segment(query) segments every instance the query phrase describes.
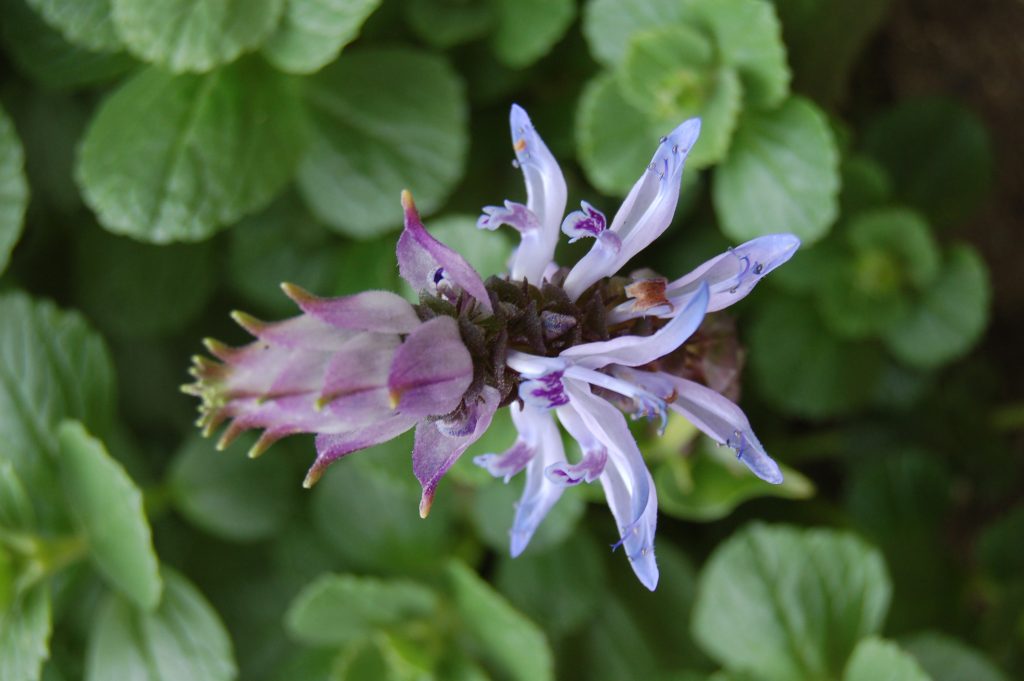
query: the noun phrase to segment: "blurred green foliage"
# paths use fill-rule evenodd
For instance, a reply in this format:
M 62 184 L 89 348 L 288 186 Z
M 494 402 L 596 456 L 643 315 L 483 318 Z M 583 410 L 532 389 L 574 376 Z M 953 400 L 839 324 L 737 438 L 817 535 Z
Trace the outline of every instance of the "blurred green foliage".
M 1008 463 L 1008 434 L 1021 420 L 997 404 L 991 368 L 975 349 L 988 324 L 992 293 L 984 260 L 952 231 L 977 215 L 991 186 L 994 150 L 975 114 L 947 97 L 891 103 L 856 85 L 864 47 L 887 18 L 882 0 L 0 0 L 0 228 L 0 680 L 337 681 L 623 679 L 746 681 L 996 681 L 1024 674 L 1024 507 L 1020 505 L 1021 466 Z M 218 454 L 192 431 L 190 400 L 175 391 L 200 336 L 244 341 L 225 313 L 240 306 L 273 319 L 293 313 L 276 285 L 290 280 L 326 296 L 373 288 L 401 290 L 393 257 L 401 188 L 411 188 L 435 235 L 456 246 L 485 276 L 502 270 L 513 245 L 507 235 L 478 232 L 473 223 L 480 206 L 523 197 L 504 119 L 512 101 L 525 105 L 566 170 L 571 195 L 611 211 L 646 165 L 657 138 L 691 115 L 704 119 L 675 224 L 646 258 L 673 277 L 729 244 L 779 230 L 798 234 L 805 247 L 737 311 L 750 360 L 743 403 L 770 451 L 785 463 L 786 484 L 769 488 L 675 417 L 663 438 L 637 427 L 661 500 L 659 589 L 648 594 L 608 546 L 615 538 L 598 490 L 578 488 L 565 496 L 522 557 L 512 560 L 504 547 L 518 484 L 494 481 L 470 464 L 472 455 L 505 448 L 515 433 L 503 416 L 452 471 L 427 522 L 418 518 L 407 436 L 334 466 L 311 494 L 298 488 L 313 449 L 308 437 L 283 442 L 258 462 L 244 459 L 245 440 Z

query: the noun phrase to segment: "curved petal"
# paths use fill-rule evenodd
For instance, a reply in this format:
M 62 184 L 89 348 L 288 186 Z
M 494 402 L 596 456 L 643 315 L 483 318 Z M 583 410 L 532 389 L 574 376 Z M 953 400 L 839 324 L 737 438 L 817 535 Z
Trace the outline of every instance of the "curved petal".
M 342 433 L 316 435 L 317 458 L 308 471 L 303 483 L 303 487 L 310 488 L 315 484 L 329 465 L 343 456 L 381 443 L 394 438 L 413 427 L 416 422 L 415 418 L 400 414 L 392 414 L 391 416 L 370 425 Z
M 421 221 L 410 193 L 403 190 L 402 201 L 405 218 L 405 227 L 399 239 L 396 251 L 400 274 L 415 291 L 431 290 L 439 274 L 474 298 L 487 313 L 493 312 L 490 299 L 480 276 L 462 256 L 429 234 Z
M 746 416 L 738 406 L 717 392 L 700 384 L 662 372 L 650 373 L 624 369 L 619 372 L 630 372 L 630 377 L 642 386 L 645 381 L 652 381 L 651 390 L 668 383 L 674 388 L 675 399 L 669 403 L 669 407 L 683 415 L 708 436 L 720 444 L 724 444 L 736 450 L 737 456 L 755 475 L 769 483 L 778 484 L 783 483 L 783 475 L 778 465 L 767 453 L 754 433 Z
M 473 360 L 462 341 L 457 321 L 451 317 L 440 316 L 423 323 L 395 350 L 387 379 L 387 383 L 392 402 L 400 412 L 417 417 L 446 414 L 458 407 L 473 378 Z
M 585 367 L 594 369 L 603 367 L 613 363 L 626 366 L 638 366 L 646 364 L 672 352 L 681 345 L 696 331 L 704 317 L 709 297 L 709 291 L 706 283 L 702 283 L 697 292 L 689 301 L 684 309 L 666 325 L 650 336 L 622 336 L 611 340 L 586 343 L 565 349 L 560 355 Z
M 596 281 L 614 274 L 636 254 L 660 236 L 671 222 L 679 198 L 681 177 L 687 155 L 699 136 L 700 119 L 686 120 L 662 140 L 650 164 L 633 187 L 616 214 L 609 231 L 617 235 L 621 241 L 622 247 L 614 260 L 602 266 L 582 260 L 570 271 L 565 283 L 566 292 L 574 299 Z
M 308 315 L 338 329 L 404 334 L 409 333 L 419 326 L 420 320 L 411 304 L 399 295 L 388 291 L 366 291 L 349 296 L 334 298 L 320 298 L 293 284 L 284 283 L 281 289 Z
M 539 284 L 546 268 L 552 260 L 559 236 L 559 231 L 566 204 L 567 190 L 564 178 L 557 162 L 535 129 L 526 111 L 514 103 L 510 113 L 510 129 L 517 162 L 523 174 L 527 192 L 527 206 L 539 222 L 539 229 L 523 232 L 521 244 L 514 258 L 511 275 L 513 279 L 525 279 L 535 284 Z
M 447 435 L 440 430 L 437 421 L 421 421 L 416 427 L 413 456 L 413 471 L 423 488 L 420 504 L 420 515 L 425 518 L 429 513 L 437 486 L 443 476 L 469 446 L 473 444 L 489 427 L 500 400 L 498 391 L 488 386 L 484 388 L 481 396 L 476 404 L 472 405 L 474 425 L 472 432 L 464 435 L 454 436 Z
M 515 558 L 524 551 L 540 523 L 560 497 L 564 488 L 554 484 L 545 476 L 545 468 L 564 459 L 564 451 L 561 438 L 550 411 L 534 409 L 528 406 L 521 411 L 513 407 L 512 416 L 521 435 L 536 451 L 526 469 L 526 481 L 522 495 L 517 505 L 510 536 L 510 554 Z

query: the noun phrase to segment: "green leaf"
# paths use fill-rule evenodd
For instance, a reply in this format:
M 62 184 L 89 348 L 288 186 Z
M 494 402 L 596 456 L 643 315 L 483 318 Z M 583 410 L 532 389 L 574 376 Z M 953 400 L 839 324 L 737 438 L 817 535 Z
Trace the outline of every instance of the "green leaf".
M 837 215 L 839 182 L 838 156 L 832 132 L 820 110 L 807 100 L 794 97 L 772 112 L 747 112 L 742 116 L 728 156 L 716 170 L 712 190 L 714 204 L 724 233 L 733 240 L 741 242 L 769 233 L 792 232 L 809 245 L 827 233 Z
M 20 70 L 45 87 L 51 89 L 70 89 L 107 81 L 128 71 L 137 63 L 124 53 L 94 52 L 71 45 L 57 30 L 48 25 L 36 12 L 29 8 L 24 0 L 0 0 L 4 19 L 0 28 L 9 53 Z
M 593 681 L 620 681 L 624 679 L 655 679 L 658 670 L 655 653 L 652 645 L 643 634 L 634 619 L 616 596 L 608 595 L 603 600 L 602 606 L 586 631 L 586 662 L 588 669 L 587 678 Z
M 45 21 L 61 33 L 70 43 L 86 50 L 101 52 L 115 52 L 122 49 L 123 44 L 115 28 L 111 15 L 111 0 L 27 0 L 27 3 L 43 17 Z
M 666 514 L 689 520 L 710 521 L 725 517 L 746 500 L 764 496 L 798 499 L 808 498 L 814 494 L 814 485 L 809 479 L 793 469 L 783 466 L 784 482 L 780 485 L 768 485 L 750 473 L 749 469 L 736 459 L 732 451 L 715 446 L 710 440 L 702 439 L 693 456 L 686 458 L 677 457 L 662 464 L 654 472 L 660 508 Z
M 35 517 L 30 498 L 12 463 L 4 458 L 4 451 L 0 448 L 0 527 L 12 530 L 29 530 L 35 525 Z
M 843 674 L 843 681 L 932 681 L 912 656 L 902 650 L 894 643 L 872 637 L 866 639 L 857 645 Z
M 466 104 L 462 84 L 456 73 L 439 57 L 416 51 L 398 48 L 366 50 L 344 57 L 311 79 L 306 90 L 307 100 L 315 121 L 314 143 L 299 167 L 298 180 L 302 195 L 318 217 L 344 234 L 365 240 L 401 225 L 400 191 L 409 188 L 422 212 L 429 213 L 437 209 L 461 176 L 467 145 Z
M 495 579 L 497 586 L 513 605 L 542 626 L 554 638 L 566 636 L 582 628 L 595 615 L 601 604 L 606 579 L 604 557 L 597 544 L 586 532 L 575 532 L 565 541 L 544 552 L 528 552 L 516 558 L 501 555 Z
M 536 625 L 515 609 L 472 570 L 461 562 L 453 561 L 448 566 L 448 580 L 457 613 L 463 623 L 463 633 L 471 639 L 484 660 L 502 673 L 503 677 L 520 681 L 546 681 L 554 678 L 554 660 L 544 634 Z
M 154 67 L 138 73 L 104 101 L 88 129 L 81 147 L 77 176 L 85 198 L 108 230 L 151 243 L 207 239 L 215 230 L 268 203 L 291 177 L 304 145 L 304 120 L 301 103 L 292 81 L 256 61 L 247 61 L 201 76 L 175 76 Z
M 356 39 L 364 22 L 381 5 L 381 0 L 287 0 L 284 16 L 276 31 L 264 45 L 262 49 L 268 60 L 281 70 L 293 73 L 313 73 L 336 59 L 343 48 Z
M 165 587 L 163 597 L 157 610 L 151 613 L 140 611 L 122 599 L 112 596 L 101 606 L 91 631 L 84 675 L 86 681 L 109 681 L 113 679 L 131 679 L 135 681 L 181 681 L 185 679 L 207 681 L 233 681 L 237 673 L 230 640 L 223 624 L 212 607 L 197 589 L 183 577 L 165 567 L 161 572 Z
M 141 59 L 161 65 L 175 72 L 203 72 L 232 61 L 244 52 L 258 48 L 277 26 L 284 9 L 284 0 L 248 0 L 241 2 L 230 0 L 110 0 L 118 32 L 129 50 Z
M 647 167 L 656 147 L 657 135 L 653 133 L 654 125 L 646 113 L 632 105 L 622 93 L 618 80 L 611 74 L 605 73 L 591 80 L 584 89 L 577 111 L 577 144 L 579 159 L 589 180 L 602 192 L 624 197 Z
M 428 519 L 421 519 L 417 511 L 421 488 L 412 474 L 409 456 L 412 449 L 411 438 L 404 436 L 361 452 L 332 466 L 313 490 L 312 511 L 314 525 L 325 541 L 357 569 L 385 574 L 428 572 L 443 560 L 455 539 L 451 528 L 452 516 L 451 499 L 442 485 Z
M 24 152 L 12 122 L 4 109 L 0 106 L 0 275 L 6 269 L 11 253 L 21 234 L 29 195 L 28 185 L 24 170 Z
M 493 550 L 504 553 L 509 552 L 510 531 L 514 518 L 515 510 L 522 493 L 525 476 L 518 476 L 508 484 L 500 480 L 493 480 L 476 488 L 473 504 L 472 521 L 481 539 Z M 537 529 L 524 554 L 529 555 L 559 544 L 572 534 L 586 511 L 586 502 L 579 488 L 567 489 Z
M 915 212 L 901 208 L 885 208 L 859 214 L 846 226 L 845 233 L 852 252 L 850 257 L 826 274 L 820 292 L 821 311 L 825 321 L 837 334 L 852 338 L 863 338 L 882 332 L 900 323 L 909 312 L 908 294 L 913 290 L 926 287 L 937 275 L 940 265 L 940 253 L 926 221 Z
M 702 123 L 700 139 L 686 160 L 691 167 L 703 167 L 719 161 L 725 156 L 738 120 L 743 91 L 738 74 L 732 68 L 715 66 L 714 45 L 699 31 L 680 25 L 638 33 L 631 40 L 625 57 L 618 71 L 623 95 L 638 109 L 646 111 L 653 119 L 663 122 L 667 129 L 685 119 L 700 116 Z
M 1024 573 L 1024 547 L 1019 538 L 1024 535 L 1024 504 L 1019 504 L 1004 513 L 992 523 L 985 527 L 978 540 L 976 549 L 978 561 L 986 573 L 997 580 L 1009 582 L 1016 580 Z
M 0 615 L 0 679 L 7 681 L 39 681 L 42 671 L 43 663 L 50 656 L 49 643 L 52 624 L 49 585 L 45 583 L 39 583 L 17 597 Z
M 45 502 L 45 491 L 52 488 L 50 467 L 57 452 L 56 427 L 63 418 L 78 418 L 94 431 L 104 433 L 109 429 L 115 404 L 113 367 L 104 343 L 77 313 L 61 311 L 49 302 L 36 302 L 20 292 L 0 296 L 0 365 L 0 441 L 3 445 L 2 455 L 10 460 L 25 486 L 42 496 L 36 509 L 43 518 L 55 516 L 53 505 Z
M 743 90 L 749 107 L 772 108 L 780 105 L 789 93 L 790 72 L 786 60 L 786 50 L 782 40 L 781 27 L 772 5 L 762 0 L 693 0 L 688 3 L 681 3 L 687 10 L 686 23 L 698 26 L 715 38 L 719 58 L 723 64 L 737 69 L 743 81 Z
M 888 607 L 891 589 L 881 554 L 853 535 L 831 530 L 806 530 L 783 526 L 768 526 L 755 523 L 735 534 L 715 549 L 702 573 L 692 620 L 694 633 L 705 650 L 729 670 L 752 673 L 764 681 L 788 681 L 838 677 L 851 651 L 860 639 L 879 630 Z
M 986 656 L 960 641 L 944 634 L 928 632 L 915 635 L 901 641 L 901 647 L 913 656 L 933 681 L 1008 681 L 1008 677 L 993 664 Z
M 950 226 L 963 222 L 977 211 L 991 188 L 994 165 L 993 152 L 986 128 L 975 114 L 954 101 L 946 99 L 922 99 L 905 102 L 873 119 L 865 130 L 863 142 L 866 151 L 880 161 L 889 173 L 897 197 L 906 201 L 923 213 L 937 226 Z
M 80 423 L 66 420 L 59 426 L 61 480 L 72 511 L 86 538 L 93 561 L 111 586 L 126 596 L 141 609 L 152 610 L 159 603 L 162 585 L 158 571 L 158 561 L 152 545 L 151 531 L 143 510 L 141 493 L 119 463 L 110 457 L 102 443 L 90 435 Z
M 492 30 L 496 19 L 497 9 L 493 0 L 405 0 L 405 20 L 420 39 L 439 49 L 447 49 L 482 37 Z
M 324 226 L 315 220 L 295 193 L 288 191 L 262 212 L 246 218 L 230 231 L 227 254 L 227 269 L 230 285 L 260 311 L 266 311 L 279 318 L 296 313 L 296 305 L 281 292 L 280 283 L 289 281 L 321 296 L 335 292 L 334 280 L 346 267 L 339 261 L 343 249 Z M 354 273 L 364 280 L 358 290 L 377 288 L 390 289 L 392 281 L 386 284 L 367 279 L 365 270 Z M 394 270 L 393 253 L 389 265 Z M 366 268 L 366 260 L 362 260 L 362 267 Z M 392 280 L 398 276 L 392 271 Z
M 841 161 L 841 171 L 840 214 L 844 216 L 851 216 L 863 210 L 879 208 L 890 202 L 892 194 L 891 182 L 885 169 L 871 157 L 854 153 L 843 157 Z
M 377 630 L 408 623 L 413 618 L 426 618 L 433 614 L 438 604 L 436 596 L 430 589 L 408 580 L 386 580 L 350 575 L 324 575 L 306 587 L 293 601 L 286 616 L 286 625 L 290 634 L 298 641 L 313 646 L 341 645 L 370 636 Z
M 251 438 L 235 443 L 224 452 L 215 451 L 212 443 L 195 434 L 176 455 L 170 474 L 170 483 L 175 507 L 194 524 L 218 536 L 234 541 L 253 541 L 272 537 L 288 520 L 298 487 L 292 477 L 293 467 L 282 452 L 274 452 L 253 461 L 244 455 Z M 289 448 L 286 441 L 278 447 Z
M 498 22 L 493 38 L 494 51 L 501 62 L 513 68 L 525 67 L 547 54 L 564 35 L 575 18 L 576 10 L 575 0 L 492 0 L 496 3 Z
M 767 300 L 760 306 L 749 330 L 750 359 L 753 377 L 759 392 L 775 406 L 788 413 L 808 418 L 819 419 L 854 411 L 864 405 L 871 399 L 882 368 L 882 353 L 873 345 L 834 338 L 824 324 L 809 300 L 797 298 Z
M 216 254 L 210 243 L 161 246 L 144 244 L 94 228 L 82 228 L 76 245 L 74 263 L 75 295 L 81 307 L 102 329 L 121 338 L 143 338 L 164 335 L 179 329 L 196 318 L 206 306 L 215 286 Z
M 977 341 L 986 327 L 991 294 L 986 266 L 975 250 L 966 244 L 950 247 L 938 278 L 921 295 L 907 319 L 887 330 L 884 340 L 889 350 L 901 361 L 912 367 L 934 368 L 965 354 Z
M 464 215 L 447 215 L 431 220 L 428 229 L 435 238 L 455 248 L 484 279 L 492 275 L 499 275 L 508 271 L 507 263 L 512 254 L 514 247 L 507 231 L 500 230 L 493 232 L 477 228 L 475 217 Z
M 630 39 L 640 31 L 681 24 L 686 16 L 686 4 L 677 0 L 591 0 L 585 5 L 582 29 L 592 55 L 600 63 L 607 67 L 614 67 L 624 58 Z
M 829 105 L 842 98 L 846 91 L 850 72 L 868 41 L 881 24 L 891 0 L 773 0 L 781 22 L 790 65 L 793 69 L 793 88 Z

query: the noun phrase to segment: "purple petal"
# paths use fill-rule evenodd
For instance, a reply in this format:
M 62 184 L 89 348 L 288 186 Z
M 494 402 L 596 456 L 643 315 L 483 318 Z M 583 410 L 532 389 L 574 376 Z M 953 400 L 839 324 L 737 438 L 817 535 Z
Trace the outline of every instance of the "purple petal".
M 390 440 L 411 428 L 416 422 L 415 418 L 400 414 L 394 414 L 383 420 L 355 430 L 334 434 L 321 434 L 316 437 L 317 458 L 307 473 L 303 486 L 309 488 L 315 484 L 329 465 L 338 459 L 350 453 Z
M 528 405 L 541 409 L 549 409 L 566 404 L 569 399 L 565 392 L 562 381 L 563 371 L 552 371 L 534 379 L 525 380 L 520 383 L 518 395 Z
M 498 391 L 488 386 L 483 389 L 482 395 L 478 402 L 469 407 L 474 411 L 475 427 L 470 434 L 459 437 L 450 437 L 439 431 L 436 421 L 421 421 L 416 427 L 413 457 L 413 471 L 423 488 L 420 504 L 420 515 L 425 518 L 429 512 L 437 486 L 443 476 L 465 450 L 483 434 L 489 426 L 500 400 Z
M 373 389 L 387 387 L 389 374 L 396 351 L 400 344 L 399 336 L 392 334 L 364 333 L 353 338 L 333 354 L 324 376 L 318 403 L 323 406 L 336 399 Z
M 527 194 L 527 206 L 540 222 L 540 230 L 523 234 L 523 241 L 514 258 L 511 275 L 515 279 L 524 279 L 536 283 L 540 282 L 546 268 L 553 259 L 559 233 L 559 227 L 565 210 L 567 190 L 565 181 L 557 162 L 535 129 L 526 112 L 519 105 L 513 105 L 510 114 L 510 127 L 517 163 L 523 173 Z
M 485 469 L 495 478 L 501 478 L 507 483 L 515 475 L 525 468 L 535 454 L 535 450 L 521 439 L 517 439 L 513 446 L 500 455 L 492 453 L 480 455 L 474 458 L 473 463 Z
M 278 322 L 263 322 L 241 311 L 235 311 L 231 313 L 232 319 L 264 344 L 268 344 L 285 348 L 302 348 L 322 350 L 333 350 L 340 346 L 352 336 L 353 332 L 340 329 L 314 317 L 305 314 Z M 249 347 L 264 347 L 261 343 Z
M 502 225 L 507 225 L 512 227 L 522 234 L 536 231 L 540 229 L 540 222 L 536 215 L 525 205 L 505 200 L 503 207 L 495 206 L 485 206 L 482 214 L 477 221 L 477 227 L 493 231 L 497 229 Z
M 599 478 L 605 467 L 608 458 L 607 449 L 602 447 L 585 451 L 581 460 L 575 464 L 569 464 L 565 461 L 558 462 L 550 466 L 545 470 L 545 474 L 551 482 L 562 487 L 574 486 L 582 482 L 590 483 Z
M 626 366 L 639 366 L 655 360 L 672 352 L 685 342 L 696 330 L 703 319 L 709 296 L 708 287 L 704 282 L 682 311 L 666 325 L 650 336 L 622 336 L 611 340 L 587 343 L 568 348 L 560 354 L 560 357 L 572 359 L 582 366 L 595 369 L 603 367 L 613 363 Z
M 565 283 L 565 289 L 574 299 L 596 281 L 614 274 L 636 254 L 660 236 L 671 222 L 679 197 L 681 176 L 687 155 L 696 141 L 700 131 L 700 119 L 690 119 L 679 126 L 662 140 L 650 164 L 627 196 L 612 222 L 610 230 L 620 238 L 622 247 L 615 260 L 602 266 L 582 260 L 570 271 Z
M 283 284 L 282 287 L 290 298 L 307 314 L 335 328 L 388 333 L 409 333 L 419 326 L 420 321 L 413 307 L 403 297 L 388 291 L 366 291 L 354 295 L 336 298 L 322 298 L 315 296 L 292 284 Z
M 632 510 L 632 494 L 628 485 L 626 474 L 614 465 L 607 468 L 601 479 L 607 502 L 619 528 L 620 540 L 614 547 L 622 546 L 634 572 L 642 584 L 651 591 L 655 590 L 660 577 L 654 551 L 654 542 L 657 520 L 657 502 L 654 483 L 649 473 L 645 471 L 647 485 L 651 491 L 648 504 L 639 520 L 630 522 Z
M 466 261 L 462 256 L 430 235 L 424 227 L 409 193 L 405 190 L 401 196 L 405 215 L 405 227 L 398 241 L 397 252 L 400 274 L 412 287 L 415 291 L 432 290 L 437 272 L 442 270 L 445 277 L 475 299 L 482 309 L 490 313 L 492 308 L 489 296 L 478 273 Z
M 581 204 L 581 210 L 570 213 L 562 222 L 561 231 L 570 237 L 570 244 L 584 237 L 597 238 L 606 228 L 606 219 L 603 213 L 592 206 L 584 200 Z
M 446 414 L 458 407 L 473 378 L 473 361 L 461 338 L 457 322 L 452 317 L 442 316 L 425 322 L 410 334 L 394 354 L 387 380 L 392 401 L 400 412 L 417 417 Z
M 744 298 L 764 276 L 789 260 L 800 246 L 800 240 L 792 234 L 773 234 L 754 239 L 732 249 L 706 262 L 687 275 L 669 284 L 666 289 L 666 295 L 677 309 L 684 305 L 696 292 L 702 282 L 706 282 L 710 290 L 708 312 L 720 310 Z
M 518 503 L 510 534 L 510 552 L 513 558 L 524 552 L 536 530 L 563 492 L 563 488 L 552 483 L 544 474 L 547 467 L 565 458 L 561 437 L 550 411 L 534 409 L 528 406 L 520 412 L 517 407 L 512 410 L 513 419 L 523 438 L 533 444 L 537 453 L 526 468 L 526 480 L 523 492 Z

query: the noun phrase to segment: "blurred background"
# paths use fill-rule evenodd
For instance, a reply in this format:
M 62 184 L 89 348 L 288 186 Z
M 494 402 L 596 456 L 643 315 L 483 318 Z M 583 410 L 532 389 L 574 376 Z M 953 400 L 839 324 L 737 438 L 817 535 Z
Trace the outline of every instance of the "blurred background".
M 0 0 L 0 680 L 465 680 L 990 681 L 1024 678 L 1024 278 L 1023 4 L 1007 0 L 248 0 Z M 312 437 L 293 437 L 250 462 L 245 440 L 219 454 L 193 427 L 197 404 L 178 390 L 203 336 L 241 345 L 248 337 L 227 316 L 235 308 L 272 320 L 296 312 L 277 285 L 290 280 L 324 296 L 400 287 L 394 256 L 403 187 L 411 189 L 432 233 L 461 250 L 485 277 L 502 271 L 514 239 L 474 228 L 481 206 L 525 199 L 506 126 L 513 101 L 525 107 L 566 173 L 571 206 L 583 198 L 611 216 L 665 134 L 684 118 L 702 116 L 703 134 L 687 165 L 679 209 L 670 231 L 633 263 L 675 278 L 728 247 L 762 234 L 793 231 L 805 246 L 741 304 L 708 320 L 705 369 L 736 377 L 728 387 L 787 476 L 783 486 L 765 485 L 680 419 L 661 437 L 640 423 L 635 430 L 658 487 L 660 588 L 649 594 L 631 575 L 599 489 L 572 488 L 519 559 L 507 557 L 508 530 L 522 481 L 501 484 L 471 464 L 473 455 L 507 449 L 515 435 L 506 413 L 447 476 L 428 521 L 419 518 L 408 436 L 344 460 L 310 492 L 299 486 L 314 455 Z M 558 260 L 571 264 L 586 246 L 562 244 Z

